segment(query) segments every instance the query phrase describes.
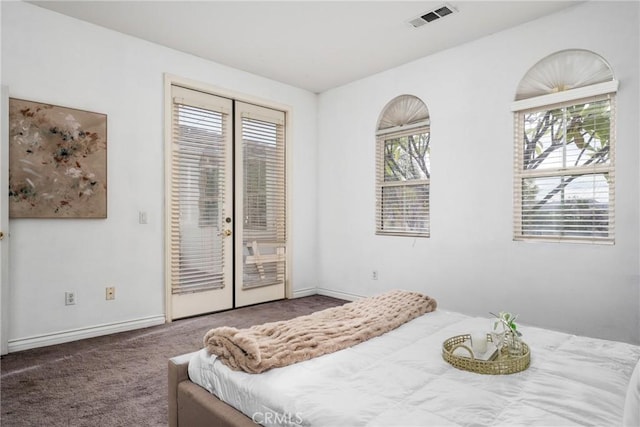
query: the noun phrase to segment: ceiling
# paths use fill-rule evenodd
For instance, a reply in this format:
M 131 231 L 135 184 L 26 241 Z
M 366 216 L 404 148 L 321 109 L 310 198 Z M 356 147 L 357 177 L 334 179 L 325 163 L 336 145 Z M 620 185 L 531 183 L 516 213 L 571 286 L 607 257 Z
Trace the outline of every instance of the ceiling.
M 318 93 L 475 39 L 521 24 L 575 5 L 576 1 L 383 1 L 85 1 L 30 1 L 32 4 L 235 68 Z M 445 4 L 458 11 L 416 29 L 407 22 Z

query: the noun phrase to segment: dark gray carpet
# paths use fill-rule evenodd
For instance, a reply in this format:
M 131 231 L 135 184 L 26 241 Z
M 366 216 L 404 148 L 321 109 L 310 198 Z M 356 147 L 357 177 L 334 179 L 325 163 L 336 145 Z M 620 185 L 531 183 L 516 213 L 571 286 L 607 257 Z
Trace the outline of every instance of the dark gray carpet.
M 1 412 L 0 425 L 6 426 L 167 426 L 167 362 L 169 358 L 202 348 L 202 338 L 210 328 L 221 326 L 247 327 L 256 324 L 287 319 L 343 304 L 343 300 L 318 295 L 309 297 L 273 302 L 174 322 L 170 324 L 10 354 L 2 357 L 0 365 L 1 377 Z

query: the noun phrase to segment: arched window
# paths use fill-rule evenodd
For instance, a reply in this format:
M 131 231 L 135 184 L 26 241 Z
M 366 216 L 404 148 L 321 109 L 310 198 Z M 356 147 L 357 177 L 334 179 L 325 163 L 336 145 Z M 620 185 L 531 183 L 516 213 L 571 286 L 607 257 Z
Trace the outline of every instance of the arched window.
M 382 112 L 378 121 L 376 136 L 376 234 L 429 237 L 429 223 L 430 154 L 430 125 L 429 112 L 425 104 L 417 97 L 410 95 L 401 95 L 389 102 Z
M 514 199 L 514 240 L 534 240 L 614 243 L 614 200 L 615 95 L 618 84 L 608 63 L 597 54 L 584 50 L 564 50 L 553 54 L 536 63 L 523 77 L 518 87 L 512 108 L 515 120 Z

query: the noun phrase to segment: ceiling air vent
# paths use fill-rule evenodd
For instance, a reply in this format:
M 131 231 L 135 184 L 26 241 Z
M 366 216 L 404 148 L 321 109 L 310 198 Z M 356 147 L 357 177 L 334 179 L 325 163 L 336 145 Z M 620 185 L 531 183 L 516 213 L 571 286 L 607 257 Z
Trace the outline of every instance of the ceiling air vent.
M 437 8 L 436 8 L 408 21 L 408 22 L 412 27 L 417 28 L 441 18 L 458 11 L 450 6 L 446 4 Z

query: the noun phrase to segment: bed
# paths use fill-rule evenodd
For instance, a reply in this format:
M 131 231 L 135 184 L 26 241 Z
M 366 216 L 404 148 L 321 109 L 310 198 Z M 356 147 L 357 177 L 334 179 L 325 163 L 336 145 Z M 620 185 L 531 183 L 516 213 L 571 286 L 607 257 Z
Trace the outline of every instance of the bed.
M 531 365 L 524 371 L 509 375 L 483 375 L 456 369 L 442 359 L 442 342 L 452 336 L 490 328 L 490 319 L 471 317 L 440 309 L 419 316 L 386 333 L 345 349 L 258 374 L 232 370 L 205 349 L 169 360 L 169 426 L 303 426 L 317 426 L 518 425 L 562 426 L 573 425 L 618 426 L 637 422 L 640 346 L 567 334 L 540 328 L 521 326 L 523 338 L 531 349 Z

